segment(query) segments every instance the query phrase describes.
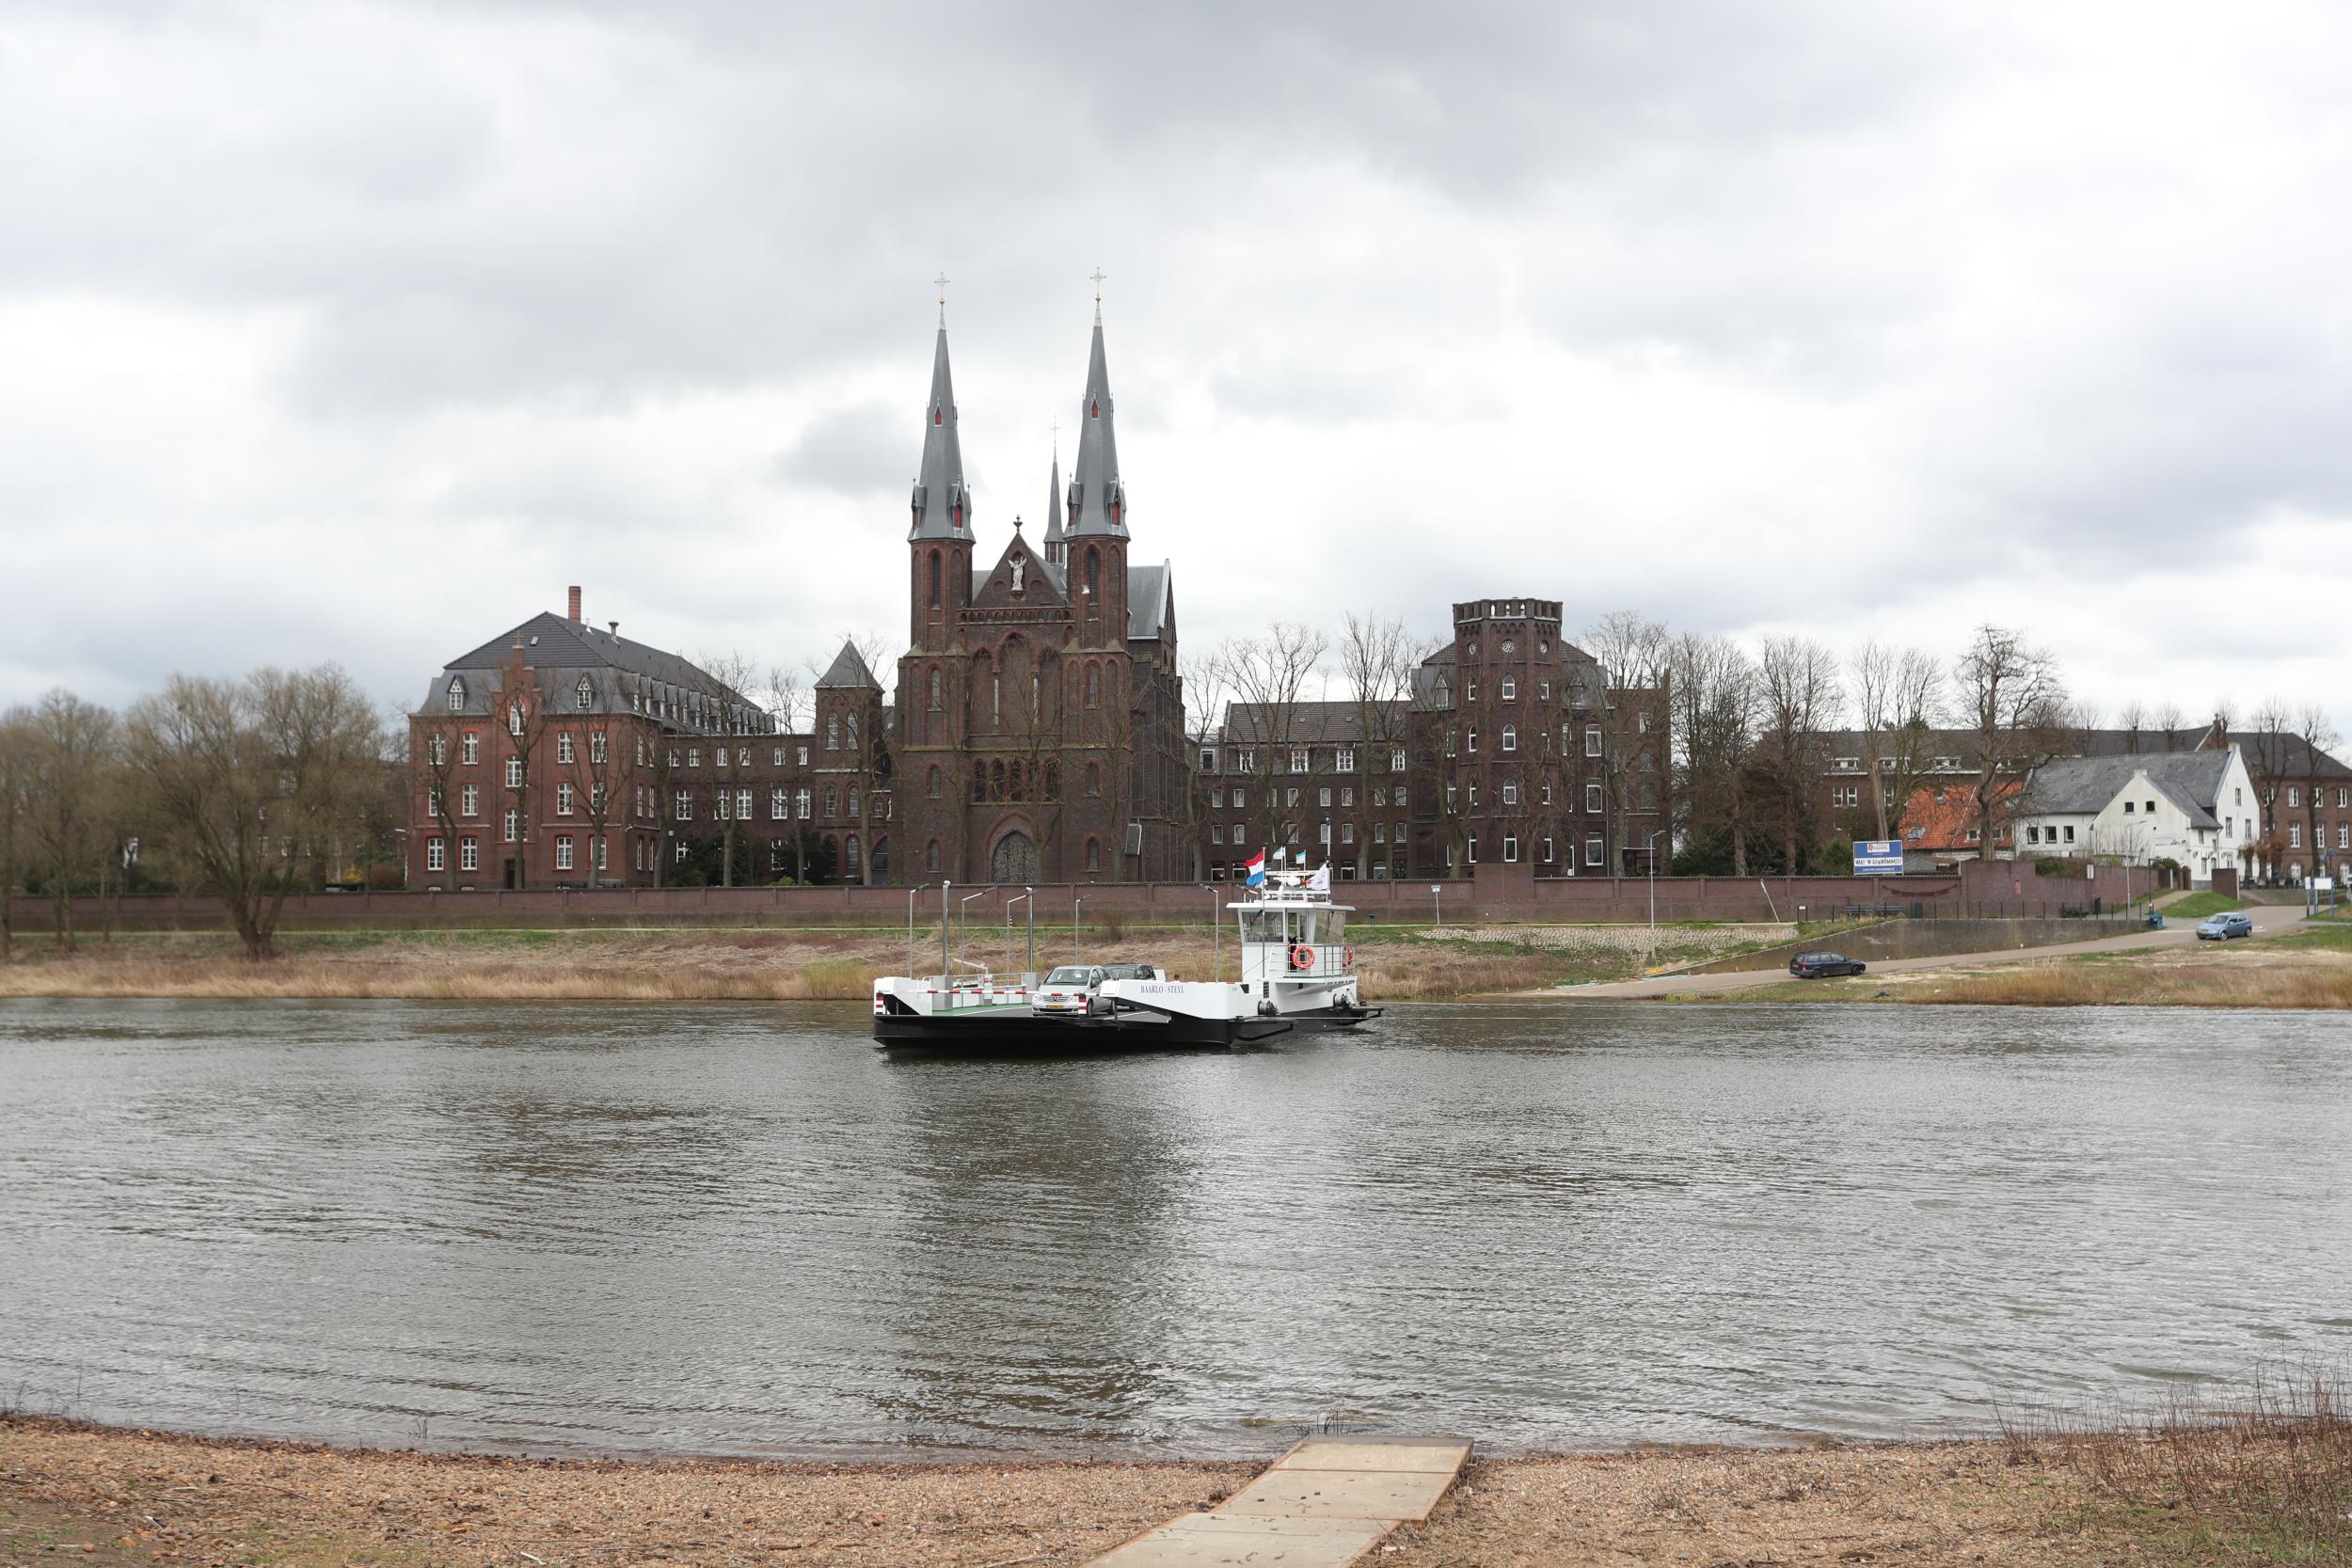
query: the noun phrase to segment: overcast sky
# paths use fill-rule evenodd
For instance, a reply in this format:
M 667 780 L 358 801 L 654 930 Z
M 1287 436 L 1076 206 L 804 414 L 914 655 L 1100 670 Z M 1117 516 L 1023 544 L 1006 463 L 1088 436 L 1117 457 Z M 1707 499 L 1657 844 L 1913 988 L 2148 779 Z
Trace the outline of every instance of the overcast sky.
M 982 551 L 1045 508 L 1053 422 L 1075 420 L 1098 265 L 1136 557 L 1170 559 L 1188 648 L 1282 618 L 1396 613 L 1435 635 L 1455 597 L 1519 592 L 1564 598 L 1572 626 L 1629 606 L 1682 629 L 1888 638 L 1950 651 L 1980 619 L 2028 627 L 2095 703 L 2320 702 L 2352 729 L 2352 12 L 2292 6 L 1391 5 L 788 7 L 773 4 L 12 3 L 0 24 L 0 703 L 62 684 L 115 703 L 183 671 L 340 659 L 387 703 L 413 706 L 442 662 L 584 586 L 589 617 L 679 651 L 820 660 L 850 627 L 903 635 L 904 542 L 941 271 Z

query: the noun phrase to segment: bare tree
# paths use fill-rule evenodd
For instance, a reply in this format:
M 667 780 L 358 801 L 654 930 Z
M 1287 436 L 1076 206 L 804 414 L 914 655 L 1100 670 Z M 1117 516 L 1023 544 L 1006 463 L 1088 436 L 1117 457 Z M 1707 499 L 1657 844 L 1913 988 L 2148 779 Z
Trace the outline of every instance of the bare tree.
M 1801 870 L 1800 851 L 1811 835 L 1810 816 L 1820 770 L 1820 736 L 1834 718 L 1841 697 L 1834 655 L 1816 639 L 1789 636 L 1765 637 L 1758 665 L 1764 743 L 1769 765 L 1778 786 L 1785 873 L 1794 876 Z
M 1345 619 L 1340 645 L 1340 667 L 1355 719 L 1354 807 L 1344 825 L 1354 835 L 1355 874 L 1360 880 L 1369 875 L 1370 825 L 1375 770 L 1385 770 L 1395 750 L 1406 744 L 1414 675 L 1425 649 L 1416 641 L 1401 619 L 1381 619 L 1349 613 Z
M 33 730 L 31 710 L 16 706 L 0 715 L 0 962 L 5 962 L 13 952 L 13 905 L 26 844 L 33 774 Z
M 2133 753 L 2139 752 L 2142 734 L 2149 724 L 2147 705 L 2139 699 L 2136 697 L 2127 701 L 2118 713 L 2118 724 L 2124 734 L 2126 752 Z
M 369 787 L 368 771 L 380 766 L 383 740 L 378 717 L 348 675 L 330 663 L 309 671 L 261 670 L 236 683 L 174 675 L 162 693 L 135 704 L 125 725 L 126 765 L 164 839 L 166 849 L 196 883 L 223 901 L 250 959 L 272 957 L 278 919 L 300 862 L 313 859 L 349 816 L 354 796 Z
M 737 736 L 744 735 L 751 699 L 745 694 L 760 680 L 762 673 L 753 659 L 737 649 L 719 654 L 702 656 L 697 662 L 718 687 L 709 694 L 715 717 L 713 726 L 718 743 L 717 755 L 723 763 L 732 753 Z M 741 794 L 729 782 L 735 775 L 722 768 L 714 772 L 714 808 L 721 842 L 722 887 L 732 887 Z
M 2342 740 L 2339 732 L 2325 711 L 2316 703 L 2305 705 L 2296 717 L 2296 739 L 2299 744 L 2298 768 L 2302 781 L 2309 835 L 2313 853 L 2312 875 L 2320 875 L 2327 863 L 2319 816 L 2323 759 Z
M 1917 773 L 1923 744 L 1941 714 L 1943 675 L 1935 657 L 1918 647 L 1899 648 L 1871 641 L 1864 642 L 1850 661 L 1847 688 L 1855 705 L 1878 840 L 1891 839 Z
M 1276 622 L 1262 638 L 1230 639 L 1216 653 L 1218 684 L 1232 694 L 1235 705 L 1248 715 L 1249 735 L 1229 737 L 1229 749 L 1257 804 L 1252 812 L 1265 845 L 1284 843 L 1282 787 L 1272 782 L 1288 774 L 1290 750 L 1303 736 L 1309 690 L 1317 681 L 1329 645 L 1327 633 L 1296 623 Z
M 2002 831 L 2014 813 L 2019 789 L 2029 773 L 2055 754 L 2062 737 L 2066 695 L 2054 657 L 2015 629 L 1981 625 L 1954 665 L 1955 700 L 1971 726 L 1979 752 L 1979 777 L 1971 791 L 1979 823 L 1980 852 L 1987 860 L 1995 857 Z
M 74 880 L 94 870 L 97 858 L 106 850 L 102 839 L 98 797 L 114 757 L 115 719 L 112 713 L 59 688 L 46 694 L 31 712 L 27 825 L 31 844 L 43 867 L 43 880 L 53 903 L 56 938 L 69 951 L 76 945 L 72 902 Z
M 2160 704 L 2150 717 L 2151 725 L 2163 736 L 2163 751 L 2169 752 L 2177 749 L 2180 734 L 2185 726 L 2182 710 L 2176 702 L 2168 700 Z
M 1721 832 L 1727 837 L 1735 876 L 1746 874 L 1746 839 L 1750 822 L 1747 784 L 1756 745 L 1758 679 L 1753 663 L 1744 651 L 1727 638 L 1685 634 L 1669 648 L 1672 736 L 1679 779 L 1677 789 L 1686 844 L 1693 846 Z
M 1611 873 L 1617 876 L 1625 870 L 1625 851 L 1630 847 L 1628 816 L 1636 806 L 1636 776 L 1654 765 L 1653 731 L 1662 736 L 1667 728 L 1662 708 L 1670 640 L 1662 624 L 1623 609 L 1609 613 L 1583 633 L 1581 644 L 1600 667 L 1610 720 L 1603 726 L 1603 763 Z
M 2262 819 L 2258 844 L 2264 859 L 2265 875 L 2275 875 L 2285 847 L 2284 827 L 2279 816 L 2283 782 L 2291 770 L 2291 721 L 2285 701 L 2274 695 L 2262 700 L 2250 717 L 2252 763 Z

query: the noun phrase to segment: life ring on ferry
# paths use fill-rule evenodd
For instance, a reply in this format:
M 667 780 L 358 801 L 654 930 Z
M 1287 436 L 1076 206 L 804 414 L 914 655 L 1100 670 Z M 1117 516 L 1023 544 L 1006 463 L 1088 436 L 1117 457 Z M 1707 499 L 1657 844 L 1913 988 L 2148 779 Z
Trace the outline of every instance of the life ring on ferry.
M 1343 948 L 1343 967 L 1352 968 L 1354 960 L 1352 944 Z
M 1313 948 L 1301 944 L 1293 946 L 1290 957 L 1293 968 L 1301 971 L 1311 969 L 1314 966 L 1316 959 Z

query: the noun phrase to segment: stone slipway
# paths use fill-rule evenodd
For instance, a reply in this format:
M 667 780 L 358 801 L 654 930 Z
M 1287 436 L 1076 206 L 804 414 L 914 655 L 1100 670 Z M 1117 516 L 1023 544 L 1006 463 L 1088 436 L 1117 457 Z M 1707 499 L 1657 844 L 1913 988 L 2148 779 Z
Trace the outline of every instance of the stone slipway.
M 1190 1513 L 1147 1532 L 1092 1561 L 1091 1568 L 1341 1568 L 1357 1561 L 1401 1522 L 1425 1520 L 1468 1460 L 1471 1444 L 1461 1438 L 1313 1438 L 1295 1445 L 1261 1476 L 1212 1512 Z

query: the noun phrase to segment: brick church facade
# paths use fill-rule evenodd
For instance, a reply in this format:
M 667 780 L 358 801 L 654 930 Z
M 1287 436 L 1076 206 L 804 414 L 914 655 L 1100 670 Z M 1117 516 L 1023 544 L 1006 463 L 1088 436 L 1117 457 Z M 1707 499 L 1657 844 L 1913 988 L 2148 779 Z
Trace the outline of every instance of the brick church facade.
M 1159 880 L 1185 876 L 1192 860 L 1186 819 L 1185 737 L 1170 565 L 1136 562 L 1098 302 L 1072 480 L 1065 491 L 1056 457 L 1042 536 L 1032 545 L 1018 519 L 992 562 L 982 551 L 963 470 L 945 323 L 937 334 L 920 468 L 910 500 L 908 649 L 899 660 L 892 740 L 901 880 L 994 883 Z

